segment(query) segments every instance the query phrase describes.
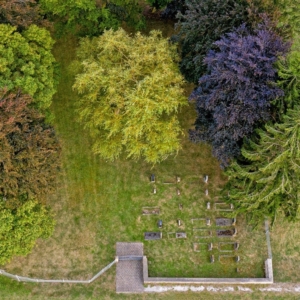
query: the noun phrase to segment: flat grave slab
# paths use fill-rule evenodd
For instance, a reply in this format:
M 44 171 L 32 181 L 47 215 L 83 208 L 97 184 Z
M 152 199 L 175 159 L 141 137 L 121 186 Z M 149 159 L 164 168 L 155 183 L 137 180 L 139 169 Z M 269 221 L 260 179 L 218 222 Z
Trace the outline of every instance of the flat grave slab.
M 186 238 L 187 236 L 185 232 L 177 232 L 176 234 L 176 238 Z
M 147 240 L 157 240 L 162 238 L 162 232 L 145 232 L 144 235 L 144 239 Z
M 220 237 L 232 237 L 236 235 L 237 233 L 237 232 L 236 228 L 232 228 L 234 229 L 224 229 L 216 230 L 217 236 Z
M 219 217 L 221 218 L 216 218 L 216 226 L 234 226 L 236 222 L 236 219 L 234 218 L 227 218 Z
M 160 213 L 160 209 L 157 207 L 143 207 L 142 210 L 142 214 L 145 215 L 151 215 L 153 214 L 158 215 Z

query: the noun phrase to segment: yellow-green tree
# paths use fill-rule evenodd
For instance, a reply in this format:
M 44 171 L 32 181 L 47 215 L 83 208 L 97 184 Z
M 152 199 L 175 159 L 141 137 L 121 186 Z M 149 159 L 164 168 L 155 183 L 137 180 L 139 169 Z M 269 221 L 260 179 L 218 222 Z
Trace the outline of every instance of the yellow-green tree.
M 17 28 L 7 24 L 0 24 L 0 89 L 6 88 L 10 92 L 18 89 L 22 90 L 24 94 L 28 94 L 33 97 L 33 101 L 36 107 L 44 111 L 51 105 L 52 97 L 56 90 L 54 77 L 55 59 L 51 52 L 54 43 L 48 31 L 35 25 L 31 25 L 21 33 L 17 32 Z
M 77 75 L 74 88 L 81 95 L 79 106 L 80 120 L 89 131 L 94 140 L 93 151 L 106 159 L 113 160 L 120 156 L 124 149 L 128 157 L 137 158 L 143 157 L 147 162 L 156 163 L 177 152 L 180 148 L 180 136 L 182 132 L 177 115 L 180 107 L 186 104 L 182 86 L 184 81 L 177 67 L 178 58 L 176 47 L 163 38 L 159 31 L 152 31 L 148 37 L 138 33 L 132 37 L 120 28 L 117 32 L 110 30 L 105 32 L 102 36 L 91 39 L 86 38 L 81 40 L 78 56 L 82 64 L 82 72 Z
M 31 252 L 38 238 L 48 238 L 53 233 L 55 222 L 49 210 L 43 205 L 34 200 L 30 200 L 26 202 L 21 206 L 15 209 L 11 209 L 6 207 L 1 199 L 0 206 L 0 263 L 1 265 L 8 262 L 14 255 L 26 255 Z

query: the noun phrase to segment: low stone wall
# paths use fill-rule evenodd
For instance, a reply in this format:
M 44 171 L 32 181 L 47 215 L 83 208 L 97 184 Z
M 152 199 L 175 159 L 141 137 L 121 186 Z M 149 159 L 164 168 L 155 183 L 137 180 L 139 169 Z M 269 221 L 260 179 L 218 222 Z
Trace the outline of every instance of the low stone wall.
M 273 276 L 272 259 L 268 258 L 265 262 L 265 268 L 266 278 L 179 278 L 157 277 L 148 277 L 148 264 L 147 257 L 143 255 L 143 272 L 144 284 L 273 284 Z

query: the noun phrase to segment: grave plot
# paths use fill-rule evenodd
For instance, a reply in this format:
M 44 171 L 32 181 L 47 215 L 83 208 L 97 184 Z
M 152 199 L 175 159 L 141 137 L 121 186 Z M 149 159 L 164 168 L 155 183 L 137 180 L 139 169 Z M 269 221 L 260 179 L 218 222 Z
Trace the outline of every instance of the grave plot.
M 145 215 L 151 215 L 153 214 L 158 215 L 160 213 L 160 209 L 157 207 L 143 207 L 142 210 L 142 214 Z
M 216 226 L 234 226 L 236 223 L 236 218 L 230 218 L 218 217 L 220 218 L 216 218 Z
M 184 232 L 177 232 L 176 234 L 176 238 L 187 238 L 187 234 Z
M 224 229 L 216 230 L 216 233 L 218 237 L 234 237 L 237 233 L 237 232 L 236 228 L 232 228 L 234 229 Z
M 174 177 L 173 177 L 169 179 L 169 178 L 163 181 L 162 183 L 165 184 L 179 184 L 181 181 L 181 177 L 177 176 L 176 176 Z
M 223 264 L 234 263 L 236 263 L 240 261 L 240 256 L 236 255 L 229 255 L 221 254 L 223 255 L 219 255 L 219 262 Z
M 210 218 L 193 218 L 192 220 L 191 218 L 191 223 L 192 223 L 194 227 L 200 227 L 209 226 L 211 225 L 211 221 Z
M 228 252 L 237 251 L 239 247 L 239 243 L 237 242 L 219 242 L 218 244 L 218 248 L 219 252 Z
M 212 231 L 207 229 L 199 228 L 193 228 L 193 234 L 195 238 L 210 238 L 212 235 Z
M 230 204 L 222 202 L 216 202 L 215 205 L 215 210 L 220 211 L 233 211 L 234 209 L 234 208 L 233 204 Z
M 145 232 L 144 235 L 144 239 L 147 240 L 157 240 L 162 238 L 162 232 Z
M 167 234 L 169 239 L 176 239 L 187 238 L 187 236 L 186 232 L 168 232 Z
M 193 251 L 197 252 L 201 252 L 210 251 L 213 249 L 213 244 L 211 243 L 193 243 Z
M 176 237 L 176 232 L 168 232 L 167 235 L 169 239 L 175 239 Z

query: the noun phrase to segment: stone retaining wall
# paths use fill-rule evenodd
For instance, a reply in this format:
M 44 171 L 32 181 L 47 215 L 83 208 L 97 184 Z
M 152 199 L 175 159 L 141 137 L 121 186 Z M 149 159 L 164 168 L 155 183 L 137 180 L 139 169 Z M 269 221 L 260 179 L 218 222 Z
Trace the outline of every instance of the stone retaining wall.
M 272 259 L 268 258 L 265 262 L 265 270 L 266 278 L 179 278 L 157 277 L 148 277 L 148 264 L 147 257 L 143 255 L 143 274 L 144 284 L 196 284 L 253 284 L 273 284 L 273 276 Z

